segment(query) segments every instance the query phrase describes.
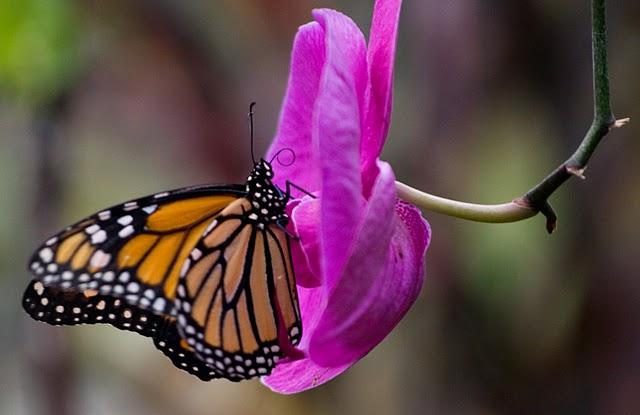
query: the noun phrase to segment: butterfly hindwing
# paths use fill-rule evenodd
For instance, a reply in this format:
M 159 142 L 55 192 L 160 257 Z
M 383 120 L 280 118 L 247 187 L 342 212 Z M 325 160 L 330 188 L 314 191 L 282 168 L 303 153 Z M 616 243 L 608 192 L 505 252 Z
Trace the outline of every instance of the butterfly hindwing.
M 128 304 L 120 299 L 109 296 L 100 295 L 96 291 L 88 290 L 83 292 L 76 290 L 65 290 L 54 286 L 46 287 L 41 281 L 32 280 L 25 292 L 23 298 L 23 307 L 33 319 L 55 325 L 109 324 L 119 329 L 132 331 L 153 339 L 155 346 L 171 359 L 174 365 L 205 381 L 220 377 L 215 370 L 209 367 L 187 348 L 183 347 L 183 342 L 177 331 L 175 318 L 155 314 Z
M 198 356 L 210 365 L 223 372 L 224 376 L 232 380 L 239 380 L 269 374 L 275 364 L 282 356 L 282 336 L 287 337 L 289 344 L 298 344 L 301 333 L 301 322 L 289 249 L 289 240 L 284 230 L 275 224 L 258 226 L 245 213 L 251 206 L 248 200 L 241 199 L 227 207 L 219 216 L 211 228 L 201 239 L 191 253 L 178 287 L 176 304 L 179 331 Z

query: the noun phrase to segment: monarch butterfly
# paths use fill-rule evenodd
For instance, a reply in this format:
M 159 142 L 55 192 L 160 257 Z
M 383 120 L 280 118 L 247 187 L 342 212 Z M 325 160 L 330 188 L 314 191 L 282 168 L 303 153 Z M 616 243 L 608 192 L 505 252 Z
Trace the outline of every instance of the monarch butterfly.
M 155 346 L 171 359 L 174 365 L 203 380 L 222 378 L 236 381 L 269 374 L 285 349 L 297 344 L 303 334 L 290 247 L 291 239 L 285 228 L 289 220 L 284 207 L 290 198 L 290 186 L 303 190 L 288 182 L 285 192 L 272 182 L 273 170 L 270 162 L 260 159 L 254 166 L 244 185 L 209 185 L 179 189 L 148 196 L 103 210 L 70 226 L 44 242 L 32 256 L 28 267 L 35 276 L 24 293 L 23 308 L 34 319 L 54 325 L 69 325 L 105 323 L 152 338 Z

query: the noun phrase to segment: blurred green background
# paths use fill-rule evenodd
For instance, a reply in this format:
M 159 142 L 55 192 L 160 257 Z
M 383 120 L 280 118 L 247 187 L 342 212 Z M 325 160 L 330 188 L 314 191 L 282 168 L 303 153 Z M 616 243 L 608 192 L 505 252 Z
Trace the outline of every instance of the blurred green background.
M 312 7 L 332 7 L 346 12 L 368 33 L 372 1 L 255 0 L 215 1 L 139 0 L 0 0 L 0 317 L 0 414 L 338 414 L 640 414 L 640 191 L 638 119 L 640 88 L 640 2 L 618 1 L 609 4 L 610 64 L 613 108 L 617 115 L 633 117 L 631 125 L 606 137 L 587 170 L 588 181 L 571 180 L 552 198 L 560 216 L 558 233 L 548 236 L 541 217 L 511 225 L 475 224 L 427 213 L 434 235 L 427 256 L 427 282 L 418 301 L 396 330 L 376 349 L 344 375 L 315 390 L 289 397 L 272 393 L 258 383 L 202 382 L 173 368 L 148 339 L 108 327 L 53 328 L 30 320 L 19 306 L 29 276 L 25 264 L 36 244 L 63 226 L 108 205 L 161 190 L 203 182 L 242 182 L 250 166 L 246 113 L 248 102 L 257 101 L 257 152 L 264 152 L 274 132 L 287 77 L 290 46 L 297 27 L 309 20 Z M 589 14 L 589 1 L 406 0 L 402 14 L 398 50 L 393 124 L 384 154 L 401 181 L 433 193 L 469 201 L 493 203 L 516 198 L 569 155 L 586 130 L 592 117 Z

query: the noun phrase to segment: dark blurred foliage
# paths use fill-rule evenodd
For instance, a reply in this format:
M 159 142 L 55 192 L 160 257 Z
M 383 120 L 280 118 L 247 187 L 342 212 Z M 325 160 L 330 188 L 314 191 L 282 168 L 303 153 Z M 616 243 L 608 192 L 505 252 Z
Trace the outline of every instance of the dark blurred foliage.
M 51 328 L 29 320 L 18 304 L 29 276 L 24 265 L 35 244 L 68 223 L 107 205 L 160 190 L 202 182 L 242 182 L 250 164 L 245 113 L 249 101 L 257 101 L 257 152 L 263 152 L 273 134 L 287 78 L 289 49 L 297 27 L 309 20 L 312 7 L 332 7 L 348 13 L 367 33 L 372 5 L 363 1 L 253 0 L 211 2 L 156 0 L 75 1 L 71 0 L 0 0 L 0 312 L 4 326 L 0 333 L 0 414 L 274 414 L 278 413 L 461 414 L 639 414 L 640 366 L 640 205 L 637 127 L 633 124 L 606 137 L 589 167 L 586 182 L 572 180 L 553 199 L 561 219 L 556 235 L 545 235 L 542 217 L 511 225 L 475 224 L 427 213 L 434 235 L 427 257 L 427 283 L 415 306 L 390 337 L 345 375 L 315 390 L 287 398 L 270 392 L 258 383 L 201 382 L 177 370 L 145 339 L 107 327 Z M 516 198 L 570 154 L 590 124 L 592 107 L 588 2 L 456 0 L 446 1 L 406 1 L 402 16 L 397 61 L 394 118 L 384 155 L 400 180 L 435 194 L 479 202 L 500 202 Z M 609 3 L 610 64 L 614 112 L 638 120 L 640 51 L 640 3 L 628 0 Z

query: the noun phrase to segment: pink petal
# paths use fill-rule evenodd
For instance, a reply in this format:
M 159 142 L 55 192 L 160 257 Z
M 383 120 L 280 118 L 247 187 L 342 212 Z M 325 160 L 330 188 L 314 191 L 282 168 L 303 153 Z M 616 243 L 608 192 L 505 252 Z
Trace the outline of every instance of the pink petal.
M 370 83 L 370 87 L 367 92 L 367 99 L 368 105 L 366 117 L 366 126 L 361 147 L 361 152 L 363 168 L 363 179 L 365 183 L 365 195 L 367 195 L 375 177 L 375 161 L 381 152 L 388 132 L 391 118 L 393 77 L 395 50 L 401 4 L 402 0 L 377 0 L 374 7 L 372 22 L 369 39 L 368 56 Z
M 361 126 L 361 112 L 367 80 L 366 49 L 363 35 L 350 18 L 334 10 L 323 9 L 314 11 L 313 15 L 325 30 L 325 51 L 326 61 L 323 69 L 314 116 L 315 135 L 319 144 L 320 164 L 322 180 L 321 222 L 322 266 L 325 278 L 325 283 L 330 290 L 345 261 L 348 257 L 354 235 L 362 213 L 361 208 L 363 204 L 359 157 Z
M 377 161 L 389 128 L 392 96 L 393 61 L 401 0 L 376 0 L 368 55 L 362 34 L 349 18 L 335 11 L 324 9 L 312 12 L 317 22 L 301 27 L 294 45 L 290 79 L 276 139 L 269 152 L 270 157 L 281 148 L 290 147 L 296 152 L 297 160 L 293 166 L 279 169 L 278 183 L 283 187 L 285 178 L 324 196 L 319 200 L 306 199 L 298 204 L 291 204 L 290 214 L 295 231 L 302 239 L 292 248 L 299 287 L 298 291 L 303 323 L 303 338 L 298 346 L 307 356 L 301 359 L 280 361 L 270 376 L 262 378 L 262 382 L 273 390 L 282 393 L 294 393 L 323 384 L 346 370 L 379 343 L 397 324 L 415 300 L 424 280 L 424 256 L 430 240 L 429 225 L 413 205 L 396 200 L 393 172 L 388 164 Z
M 344 269 L 344 275 L 329 297 L 327 307 L 311 339 L 309 354 L 313 361 L 323 366 L 331 367 L 352 364 L 371 350 L 394 328 L 416 299 L 424 279 L 423 259 L 429 240 L 429 227 L 416 208 L 403 202 L 396 203 L 394 179 L 391 169 L 386 163 L 378 162 L 381 171 L 375 184 L 354 249 Z
M 399 227 L 394 237 L 401 238 L 406 242 L 406 246 L 397 245 L 400 248 L 408 247 L 408 251 L 397 249 L 398 254 L 402 253 L 406 254 L 410 257 L 406 262 L 407 270 L 419 270 L 418 274 L 424 274 L 424 262 L 427 248 L 429 247 L 431 238 L 431 229 L 429 224 L 423 217 L 421 212 L 418 208 L 411 204 L 399 199 L 396 202 L 395 212 L 400 219 L 404 227 Z M 392 245 L 398 241 L 392 240 Z
M 349 368 L 351 364 L 328 368 L 320 366 L 307 357 L 296 361 L 281 360 L 270 375 L 262 378 L 262 383 L 274 391 L 285 394 L 300 392 L 322 384 L 334 378 Z M 309 289 L 298 287 L 303 323 L 303 337 L 298 347 L 303 350 L 308 349 L 309 340 L 323 312 L 325 303 L 325 290 L 321 287 Z
M 293 232 L 299 239 L 299 243 L 291 242 L 293 265 L 295 272 L 297 284 L 306 287 L 316 287 L 322 284 L 320 265 L 321 254 L 319 221 L 320 215 L 320 203 L 319 199 L 313 199 L 309 197 L 305 197 L 295 206 L 290 214 L 293 225 Z
M 266 159 L 270 160 L 280 149 L 289 148 L 295 152 L 295 162 L 289 166 L 279 166 L 275 168 L 276 175 L 274 182 L 284 189 L 286 178 L 310 192 L 320 189 L 320 175 L 315 147 L 312 141 L 312 117 L 322 70 L 325 58 L 324 31 L 317 22 L 312 22 L 300 27 L 295 38 L 292 52 L 290 74 L 286 93 L 281 111 L 277 134 L 266 155 Z

